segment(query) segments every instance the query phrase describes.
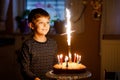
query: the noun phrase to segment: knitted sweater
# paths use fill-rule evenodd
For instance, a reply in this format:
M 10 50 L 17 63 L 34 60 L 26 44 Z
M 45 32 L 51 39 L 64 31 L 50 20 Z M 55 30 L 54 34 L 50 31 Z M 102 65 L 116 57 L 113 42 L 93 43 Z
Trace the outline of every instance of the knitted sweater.
M 39 77 L 42 80 L 47 80 L 47 77 L 45 75 L 46 72 L 52 69 L 54 62 L 56 62 L 56 61 L 57 45 L 55 41 L 52 39 L 51 38 L 47 38 L 47 41 L 43 43 L 35 41 L 35 40 L 31 38 L 31 39 L 26 40 L 23 44 L 21 51 L 21 68 L 23 75 L 25 79 L 26 80 L 34 80 L 35 77 Z

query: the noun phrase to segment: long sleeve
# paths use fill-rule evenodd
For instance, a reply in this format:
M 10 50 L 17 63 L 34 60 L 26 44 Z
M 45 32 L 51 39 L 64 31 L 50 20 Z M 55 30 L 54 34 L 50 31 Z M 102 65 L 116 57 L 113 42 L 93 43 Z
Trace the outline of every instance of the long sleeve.
M 31 80 L 33 80 L 34 79 L 36 75 L 34 74 L 33 73 L 30 69 L 30 64 L 31 56 L 29 51 L 29 47 L 24 43 L 21 50 L 21 67 L 22 73 L 24 77 L 25 78 Z

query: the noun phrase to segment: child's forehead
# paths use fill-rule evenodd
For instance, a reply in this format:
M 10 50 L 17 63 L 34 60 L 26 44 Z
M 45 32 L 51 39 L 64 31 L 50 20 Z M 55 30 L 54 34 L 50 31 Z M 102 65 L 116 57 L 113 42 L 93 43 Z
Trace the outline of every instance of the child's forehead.
M 51 18 L 44 16 L 40 17 L 37 17 L 36 20 L 41 19 L 48 19 L 49 20 Z
M 37 18 L 51 18 L 48 16 L 40 16 Z
M 51 16 L 47 15 L 41 13 L 40 15 L 40 13 L 38 14 L 32 15 L 37 18 L 38 17 L 49 17 Z
M 50 21 L 50 18 L 48 17 L 39 17 L 35 19 L 33 19 L 34 22 L 43 21 Z
M 37 15 L 34 16 L 34 19 L 43 18 L 50 19 L 50 16 L 42 15 L 37 14 Z

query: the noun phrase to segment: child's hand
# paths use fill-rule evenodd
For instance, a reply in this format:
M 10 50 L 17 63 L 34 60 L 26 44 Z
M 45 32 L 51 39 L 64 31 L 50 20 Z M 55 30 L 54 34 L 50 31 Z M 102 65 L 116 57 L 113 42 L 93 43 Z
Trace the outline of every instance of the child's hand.
M 37 77 L 33 80 L 41 80 L 41 79 Z

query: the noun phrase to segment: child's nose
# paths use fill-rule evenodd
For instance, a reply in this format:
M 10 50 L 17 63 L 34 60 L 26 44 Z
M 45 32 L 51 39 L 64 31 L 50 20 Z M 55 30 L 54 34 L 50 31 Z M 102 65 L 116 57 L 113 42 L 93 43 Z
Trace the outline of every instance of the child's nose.
M 47 27 L 49 25 L 46 23 L 44 23 L 44 27 Z

